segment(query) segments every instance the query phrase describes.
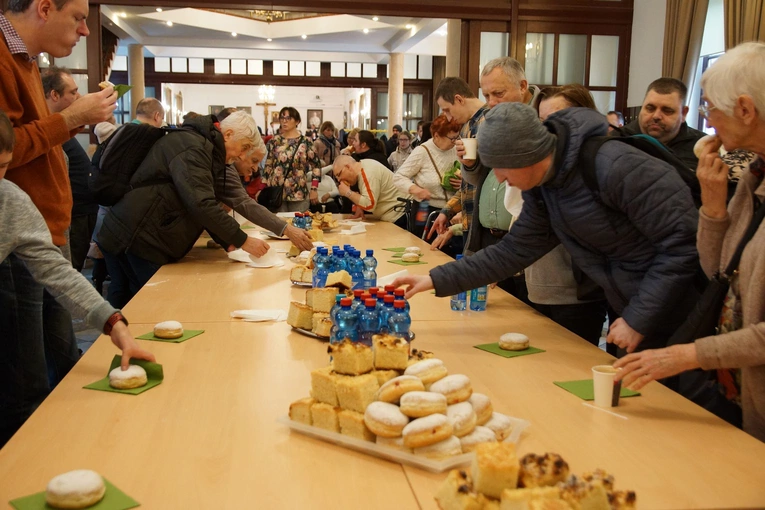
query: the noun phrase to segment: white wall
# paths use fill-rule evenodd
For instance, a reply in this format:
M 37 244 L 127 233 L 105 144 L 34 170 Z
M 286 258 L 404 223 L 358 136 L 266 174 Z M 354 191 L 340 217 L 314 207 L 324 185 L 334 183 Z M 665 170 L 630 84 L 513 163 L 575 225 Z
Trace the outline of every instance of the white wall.
M 357 127 L 362 129 L 366 128 L 363 120 L 370 117 L 371 97 L 371 89 L 357 88 L 350 88 L 348 89 L 341 89 L 344 93 L 343 103 L 344 107 L 344 111 L 348 111 L 348 121 L 346 126 L 349 130 Z M 354 102 L 353 109 L 349 109 L 352 99 Z M 362 94 L 364 97 L 364 104 L 360 104 Z M 338 126 L 342 126 L 341 122 Z
M 223 105 L 229 107 L 250 107 L 255 120 L 260 127 L 264 127 L 264 108 L 255 104 L 260 101 L 258 97 L 258 86 L 213 85 L 199 84 L 165 84 L 165 87 L 171 87 L 174 94 L 182 93 L 184 100 L 184 108 L 185 112 L 194 111 L 201 114 L 208 114 L 208 106 L 213 105 Z M 292 106 L 298 110 L 302 119 L 300 130 L 306 130 L 308 123 L 307 109 L 318 109 L 323 110 L 323 120 L 333 122 L 338 128 L 343 126 L 343 113 L 347 108 L 346 89 L 340 88 L 318 87 L 295 87 L 277 86 L 274 102 L 277 106 L 269 107 L 269 118 L 273 112 L 287 106 Z
M 634 5 L 631 46 L 629 83 L 627 104 L 631 107 L 641 105 L 648 85 L 654 80 L 661 77 L 665 21 L 666 15 L 666 0 L 635 0 Z

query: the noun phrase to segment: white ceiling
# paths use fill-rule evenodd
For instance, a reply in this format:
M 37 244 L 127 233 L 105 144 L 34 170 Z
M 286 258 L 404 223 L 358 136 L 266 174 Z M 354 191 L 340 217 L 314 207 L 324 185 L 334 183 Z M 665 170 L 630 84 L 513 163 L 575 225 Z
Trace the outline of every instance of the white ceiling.
M 359 15 L 323 15 L 315 17 L 282 21 L 267 22 L 208 10 L 189 8 L 170 9 L 159 12 L 153 7 L 108 6 L 102 5 L 102 23 L 120 38 L 119 55 L 126 55 L 128 44 L 143 44 L 146 56 L 213 58 L 236 58 L 270 60 L 290 60 L 380 63 L 387 64 L 391 52 L 428 55 L 446 55 L 446 19 L 402 18 L 382 16 L 375 20 L 373 16 Z

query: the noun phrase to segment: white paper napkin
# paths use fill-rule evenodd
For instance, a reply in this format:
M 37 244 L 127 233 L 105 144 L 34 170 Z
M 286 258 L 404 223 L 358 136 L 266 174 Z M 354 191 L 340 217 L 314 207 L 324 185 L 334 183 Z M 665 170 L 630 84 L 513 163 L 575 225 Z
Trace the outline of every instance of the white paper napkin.
M 361 234 L 366 232 L 366 228 L 365 225 L 361 224 L 356 224 L 358 225 L 353 225 L 350 229 L 342 230 L 337 233 L 344 235 L 352 235 Z
M 378 277 L 377 282 L 377 287 L 384 287 L 385 285 L 392 284 L 394 280 L 400 277 L 406 276 L 410 273 L 406 269 L 405 270 L 399 271 L 395 273 L 388 275 L 384 277 Z
M 230 317 L 242 319 L 245 321 L 253 322 L 272 321 L 279 322 L 287 320 L 287 311 L 279 309 L 264 309 L 260 310 L 239 310 L 231 312 Z
M 248 266 L 253 267 L 258 267 L 262 268 L 267 267 L 281 266 L 284 265 L 284 258 L 273 250 L 269 250 L 267 253 L 260 257 L 256 257 L 252 255 L 249 255 L 249 262 Z
M 238 249 L 227 253 L 228 257 L 233 260 L 239 262 L 250 263 L 250 254 L 241 249 Z

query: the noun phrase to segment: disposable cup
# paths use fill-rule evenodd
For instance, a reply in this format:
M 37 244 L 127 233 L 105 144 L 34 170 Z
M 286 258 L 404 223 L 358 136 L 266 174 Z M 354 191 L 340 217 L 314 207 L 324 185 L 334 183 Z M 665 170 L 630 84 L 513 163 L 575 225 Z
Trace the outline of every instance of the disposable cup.
M 621 387 L 621 381 L 616 382 L 614 381 L 617 370 L 610 365 L 599 365 L 592 368 L 594 392 L 594 402 L 597 407 L 614 407 L 618 406 Z
M 464 147 L 465 153 L 463 158 L 469 160 L 475 160 L 477 157 L 477 138 L 462 138 L 463 145 Z

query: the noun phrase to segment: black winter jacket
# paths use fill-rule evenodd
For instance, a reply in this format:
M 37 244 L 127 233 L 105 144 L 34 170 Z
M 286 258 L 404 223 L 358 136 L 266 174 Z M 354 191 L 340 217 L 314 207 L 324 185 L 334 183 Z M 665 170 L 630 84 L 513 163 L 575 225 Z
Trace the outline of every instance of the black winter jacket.
M 202 116 L 184 123 L 190 130 L 169 133 L 154 145 L 131 179 L 132 190 L 113 206 L 105 218 L 98 238 L 101 248 L 113 254 L 130 253 L 157 264 L 164 264 L 177 261 L 187 254 L 204 229 L 227 245 L 242 246 L 247 238 L 237 222 L 222 210 L 215 195 L 214 182 L 225 174 L 226 153 L 222 134 L 215 126 L 211 116 Z M 159 180 L 159 184 L 141 185 Z M 230 185 L 240 185 L 237 181 Z

